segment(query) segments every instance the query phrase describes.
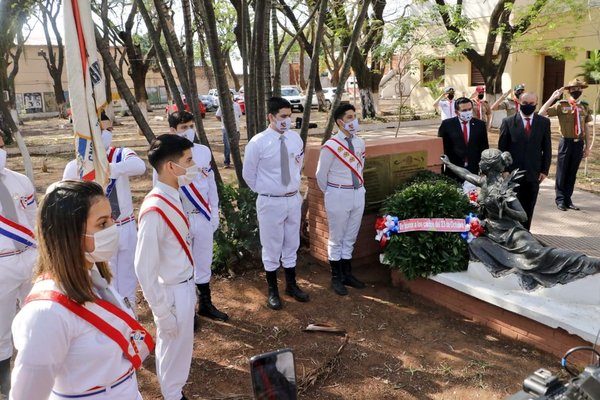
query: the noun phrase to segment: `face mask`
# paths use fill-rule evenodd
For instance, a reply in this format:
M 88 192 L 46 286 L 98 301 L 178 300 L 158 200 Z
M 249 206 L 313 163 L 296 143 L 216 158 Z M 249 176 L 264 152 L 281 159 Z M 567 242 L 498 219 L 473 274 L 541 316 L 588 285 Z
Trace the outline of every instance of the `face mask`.
M 354 119 L 354 120 L 344 125 L 344 129 L 348 132 L 353 135 L 358 131 L 359 127 L 359 123 L 357 119 Z
M 484 98 L 484 94 L 483 93 L 479 93 L 481 94 L 477 94 L 479 95 L 477 96 L 479 99 L 483 99 Z
M 179 187 L 188 185 L 191 183 L 198 177 L 199 173 L 198 167 L 197 165 L 193 165 L 187 168 L 183 167 L 176 163 L 173 163 L 187 172 L 183 175 L 181 175 L 177 176 L 178 183 Z
M 0 171 L 4 170 L 6 164 L 7 154 L 6 150 L 0 148 Z
M 518 99 L 523 92 L 524 91 L 519 91 L 515 92 L 515 97 Z
M 277 129 L 281 132 L 285 132 L 291 128 L 291 117 L 287 117 L 282 120 L 275 118 L 275 125 Z
M 194 141 L 195 135 L 195 130 L 192 128 L 188 128 L 188 129 L 182 132 L 177 132 L 177 135 L 185 138 L 192 142 Z
M 523 114 L 528 116 L 534 113 L 535 110 L 537 105 L 531 104 L 521 104 L 520 107 L 520 109 Z
M 454 98 L 454 94 L 450 94 L 446 97 L 450 100 L 452 100 Z
M 108 130 L 103 130 L 102 133 L 102 142 L 106 151 L 111 146 L 112 140 L 112 132 Z
M 576 100 L 581 96 L 582 92 L 582 91 L 577 90 L 579 91 L 574 91 L 570 92 L 570 96 L 574 99 Z
M 473 115 L 472 109 L 468 111 L 465 111 L 459 112 L 459 117 L 462 121 L 467 122 L 471 120 Z
M 84 236 L 93 237 L 95 246 L 94 251 L 85 254 L 86 259 L 90 262 L 108 262 L 118 249 L 119 241 L 119 232 L 116 224 L 115 224 L 92 235 L 87 234 Z

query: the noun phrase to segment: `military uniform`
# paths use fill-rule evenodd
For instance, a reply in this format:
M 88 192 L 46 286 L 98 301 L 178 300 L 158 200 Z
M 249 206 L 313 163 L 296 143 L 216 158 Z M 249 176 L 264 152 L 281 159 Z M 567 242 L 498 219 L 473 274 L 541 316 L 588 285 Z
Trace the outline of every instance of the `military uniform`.
M 473 99 L 473 117 L 481 120 L 488 124 L 488 115 L 491 115 L 491 108 L 489 104 L 486 100 L 481 100 L 478 98 Z
M 557 116 L 560 126 L 561 138 L 558 149 L 555 191 L 556 195 L 555 200 L 557 205 L 562 205 L 568 208 L 573 205 L 571 198 L 575 186 L 576 176 L 583 154 L 585 146 L 585 142 L 586 124 L 592 121 L 592 116 L 590 108 L 587 102 L 580 100 L 571 99 L 567 100 L 561 100 L 548 109 L 548 116 Z
M 506 110 L 507 116 L 508 117 L 512 116 L 519 112 L 519 108 L 520 104 L 519 105 L 518 99 L 514 98 L 512 99 L 505 99 L 498 107 L 499 110 Z

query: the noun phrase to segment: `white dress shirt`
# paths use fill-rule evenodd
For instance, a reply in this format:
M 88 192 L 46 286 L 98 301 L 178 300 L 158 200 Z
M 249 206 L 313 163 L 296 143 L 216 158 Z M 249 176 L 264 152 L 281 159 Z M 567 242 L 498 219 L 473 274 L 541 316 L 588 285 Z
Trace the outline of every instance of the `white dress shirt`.
M 238 103 L 234 101 L 233 104 L 233 108 L 235 119 L 236 125 L 238 132 L 240 129 L 240 119 L 242 115 L 241 109 Z M 215 116 L 218 117 L 222 117 L 222 110 L 220 105 L 217 111 L 216 110 Z M 221 118 L 221 125 L 222 129 L 226 129 L 225 128 L 224 120 Z
M 18 173 L 6 168 L 0 169 L 0 178 L 8 189 L 13 199 L 17 215 L 17 221 L 14 221 L 27 228 L 33 232 L 34 230 L 37 206 L 35 199 L 35 190 L 30 180 L 25 175 Z M 15 244 L 13 239 L 0 234 L 0 253 L 10 252 L 15 250 Z M 1 214 L 5 215 L 0 203 Z
M 353 172 L 335 155 L 328 149 L 323 147 L 320 152 L 316 175 L 318 185 L 321 191 L 325 192 L 327 188 L 327 182 L 337 185 L 353 185 L 352 176 Z M 352 135 L 352 142 L 356 156 L 364 165 L 365 151 L 365 145 L 364 140 L 356 135 Z M 333 137 L 348 147 L 348 143 L 346 140 L 346 135 L 340 131 Z
M 116 152 L 110 165 L 111 179 L 116 179 L 115 188 L 117 191 L 117 195 L 121 214 L 120 219 L 133 215 L 133 208 L 132 197 L 129 180 L 129 177 L 142 175 L 146 170 L 146 166 L 143 160 L 132 150 L 128 148 L 123 148 L 122 153 L 122 160 L 118 164 L 116 161 Z M 77 160 L 72 160 L 66 166 L 63 175 L 63 179 L 69 179 L 76 180 L 80 179 L 77 169 Z
M 444 120 L 446 119 L 455 117 L 454 98 L 453 100 L 443 99 L 441 99 L 438 105 L 440 109 L 441 113 L 441 119 Z
M 52 390 L 64 394 L 80 394 L 96 386 L 109 386 L 131 369 L 132 365 L 123 355 L 121 348 L 103 333 L 86 321 L 55 301 L 47 300 L 37 300 L 26 304 L 14 319 L 12 329 L 15 346 L 18 351 L 12 375 L 13 383 L 10 399 L 18 400 L 25 399 L 48 399 Z M 111 399 L 120 400 L 136 399 L 138 391 L 135 377 L 115 388 Z M 32 292 L 45 289 L 49 281 L 40 281 L 34 285 Z
M 289 130 L 281 134 L 269 127 L 264 131 L 254 136 L 246 146 L 243 167 L 243 178 L 251 189 L 258 194 L 282 195 L 299 190 L 304 156 L 302 139 L 296 132 Z M 280 135 L 284 135 L 287 149 L 290 175 L 290 181 L 287 187 L 283 185 L 281 179 L 280 144 Z
M 169 313 L 172 305 L 172 299 L 168 298 L 164 285 L 174 285 L 185 281 L 193 276 L 193 267 L 184 250 L 172 231 L 162 217 L 157 212 L 149 211 L 139 220 L 138 239 L 135 257 L 135 271 L 144 294 L 155 316 L 160 319 Z M 149 194 L 160 194 L 183 211 L 178 190 L 158 180 L 155 187 Z M 190 240 L 187 236 L 183 240 Z

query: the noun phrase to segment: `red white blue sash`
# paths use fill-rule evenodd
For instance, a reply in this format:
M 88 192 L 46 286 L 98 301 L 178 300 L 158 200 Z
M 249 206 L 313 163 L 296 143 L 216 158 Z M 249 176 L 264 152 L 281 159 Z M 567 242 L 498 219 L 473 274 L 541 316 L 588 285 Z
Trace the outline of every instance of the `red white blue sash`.
M 191 264 L 194 265 L 190 244 L 186 240 L 189 234 L 189 221 L 179 207 L 178 207 L 165 197 L 157 193 L 150 193 L 144 200 L 141 207 L 139 217 L 140 222 L 145 214 L 151 211 L 157 212 L 161 216 L 180 244 Z
M 346 146 L 341 142 L 335 138 L 331 138 L 322 146 L 329 150 L 346 166 L 350 169 L 352 173 L 356 175 L 359 180 L 361 184 L 365 184 L 362 176 L 363 164 L 361 159 L 356 155 Z
M 36 247 L 36 242 L 34 233 L 29 229 L 24 226 L 9 219 L 2 215 L 0 215 L 0 234 L 5 236 L 28 247 Z
M 123 148 L 119 148 L 111 147 L 108 154 L 108 159 L 109 163 L 112 163 L 114 158 L 116 163 L 122 162 Z M 106 192 L 106 196 L 108 197 L 111 193 L 114 188 L 116 183 L 116 179 L 111 178 L 107 187 Z M 116 153 L 116 158 L 115 156 Z
M 211 220 L 211 209 L 208 203 L 201 194 L 197 187 L 192 183 L 189 184 L 180 188 L 181 191 L 185 196 L 200 213 L 209 221 Z

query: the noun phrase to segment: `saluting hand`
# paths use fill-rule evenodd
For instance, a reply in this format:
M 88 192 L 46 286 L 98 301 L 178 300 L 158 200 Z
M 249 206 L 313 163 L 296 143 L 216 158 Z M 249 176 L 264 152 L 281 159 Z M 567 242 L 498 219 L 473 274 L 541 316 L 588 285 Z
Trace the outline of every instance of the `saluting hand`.
M 564 90 L 564 87 L 561 87 L 553 92 L 552 97 L 553 99 L 557 99 L 557 98 L 561 97 Z

